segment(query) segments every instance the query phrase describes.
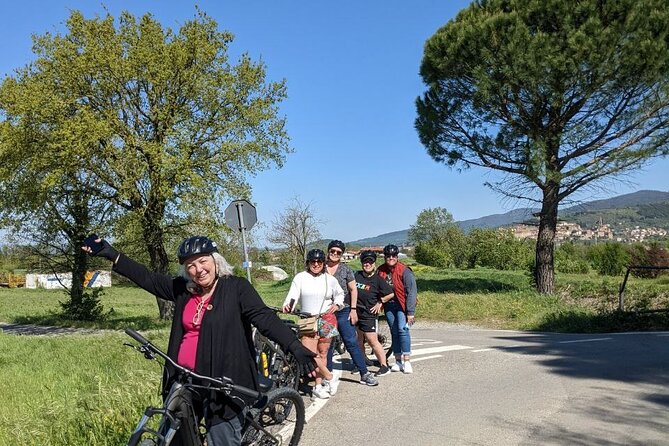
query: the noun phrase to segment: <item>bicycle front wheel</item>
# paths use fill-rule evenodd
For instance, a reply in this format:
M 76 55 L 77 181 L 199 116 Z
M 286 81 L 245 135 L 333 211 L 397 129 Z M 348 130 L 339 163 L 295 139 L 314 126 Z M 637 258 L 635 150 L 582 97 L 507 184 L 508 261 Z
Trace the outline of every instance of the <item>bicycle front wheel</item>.
M 256 446 L 287 445 L 295 446 L 299 443 L 305 422 L 305 408 L 303 399 L 295 389 L 286 387 L 274 389 L 267 394 L 267 400 L 263 407 L 258 409 L 252 409 L 247 416 L 247 420 L 242 439 L 242 445 Z

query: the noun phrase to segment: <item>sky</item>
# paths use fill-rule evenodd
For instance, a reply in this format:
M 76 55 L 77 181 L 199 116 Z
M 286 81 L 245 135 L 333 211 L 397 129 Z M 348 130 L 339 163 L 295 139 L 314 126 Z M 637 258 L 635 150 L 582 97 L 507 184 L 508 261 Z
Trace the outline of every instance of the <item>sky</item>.
M 320 230 L 323 237 L 350 241 L 408 228 L 422 209 L 445 207 L 457 221 L 505 212 L 532 204 L 505 199 L 484 186 L 484 182 L 496 180 L 495 174 L 483 169 L 472 169 L 460 172 L 433 161 L 419 141 L 414 125 L 416 116 L 415 101 L 426 89 L 418 73 L 425 41 L 470 3 L 462 0 L 382 0 L 324 2 L 303 0 L 283 1 L 225 0 L 192 2 L 133 0 L 104 2 L 77 0 L 23 1 L 5 3 L 0 21 L 0 73 L 4 77 L 33 60 L 31 35 L 64 31 L 64 23 L 71 10 L 81 10 L 88 19 L 109 12 L 116 17 L 124 9 L 138 16 L 150 12 L 165 26 L 176 28 L 195 15 L 196 5 L 217 21 L 220 27 L 236 35 L 229 52 L 233 59 L 244 52 L 266 64 L 268 81 L 286 79 L 288 99 L 281 103 L 280 111 L 287 119 L 287 129 L 294 152 L 288 155 L 284 167 L 265 171 L 250 179 L 259 222 L 264 224 L 256 234 L 257 243 L 261 245 L 273 219 L 296 197 L 309 204 L 322 224 Z M 626 176 L 623 182 L 607 182 L 606 187 L 588 191 L 575 198 L 583 201 L 606 198 L 643 189 L 668 190 L 669 159 L 662 159 Z

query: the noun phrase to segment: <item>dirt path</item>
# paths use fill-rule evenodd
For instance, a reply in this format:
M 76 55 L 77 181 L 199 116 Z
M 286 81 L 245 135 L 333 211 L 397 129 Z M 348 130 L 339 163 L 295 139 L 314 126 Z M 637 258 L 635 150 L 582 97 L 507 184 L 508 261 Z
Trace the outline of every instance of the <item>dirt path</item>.
M 91 329 L 85 328 L 63 327 L 45 326 L 4 323 L 0 323 L 0 331 L 7 334 L 20 335 L 47 336 L 70 334 L 88 334 L 99 333 L 106 330 Z

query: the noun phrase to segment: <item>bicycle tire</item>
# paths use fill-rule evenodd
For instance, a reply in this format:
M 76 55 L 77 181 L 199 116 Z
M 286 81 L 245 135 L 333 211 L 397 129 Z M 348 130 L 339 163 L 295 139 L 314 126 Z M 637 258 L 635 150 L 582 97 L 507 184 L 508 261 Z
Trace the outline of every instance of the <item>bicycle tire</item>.
M 295 389 L 287 387 L 275 388 L 266 394 L 267 400 L 261 408 L 253 409 L 247 414 L 247 420 L 242 435 L 242 446 L 267 446 L 286 445 L 295 446 L 299 443 L 305 424 L 305 409 L 304 402 L 301 396 Z M 277 436 L 279 441 L 274 441 Z M 257 428 L 256 425 L 263 429 Z

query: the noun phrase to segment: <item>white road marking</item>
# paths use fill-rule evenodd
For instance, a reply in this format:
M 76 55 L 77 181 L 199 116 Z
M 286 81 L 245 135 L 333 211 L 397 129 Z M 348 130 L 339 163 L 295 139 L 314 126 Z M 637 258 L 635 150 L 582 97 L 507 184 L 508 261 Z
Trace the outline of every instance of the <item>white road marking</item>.
M 613 338 L 608 337 L 606 338 L 600 338 L 584 339 L 567 341 L 563 341 L 557 342 L 561 344 L 577 343 L 590 342 L 601 341 L 610 340 Z
M 433 359 L 443 357 L 443 355 L 430 355 L 432 356 L 428 356 L 417 358 L 411 357 L 411 361 L 409 362 L 416 362 L 424 360 Z
M 422 342 L 412 342 L 412 347 L 426 345 L 428 345 L 443 344 L 443 342 L 441 341 L 426 341 Z
M 305 420 L 307 421 L 314 415 L 326 404 L 329 399 L 314 398 L 311 403 L 305 410 Z M 336 380 L 339 380 L 342 374 L 342 370 L 339 368 L 335 368 L 332 372 Z M 333 358 L 333 362 L 336 358 L 336 362 L 339 362 L 340 358 L 339 354 L 335 354 Z
M 484 349 L 480 349 L 472 350 L 472 352 L 484 352 L 488 351 L 497 350 L 493 348 L 482 348 Z
M 471 349 L 472 347 L 460 345 L 450 345 L 446 346 L 426 348 L 414 350 L 412 349 L 411 355 L 424 355 L 442 352 L 449 351 L 454 351 L 458 350 Z

